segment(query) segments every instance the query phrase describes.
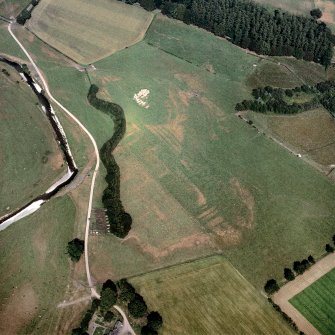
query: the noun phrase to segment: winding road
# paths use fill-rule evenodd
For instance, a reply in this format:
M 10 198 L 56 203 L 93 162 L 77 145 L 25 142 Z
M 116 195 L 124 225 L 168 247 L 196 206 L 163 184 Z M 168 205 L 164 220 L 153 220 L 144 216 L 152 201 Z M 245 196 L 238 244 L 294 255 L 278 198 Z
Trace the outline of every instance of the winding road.
M 96 290 L 94 286 L 90 272 L 88 256 L 88 243 L 90 220 L 94 190 L 95 182 L 97 174 L 99 169 L 100 163 L 100 157 L 98 148 L 95 140 L 91 134 L 83 124 L 67 109 L 57 100 L 53 96 L 50 91 L 46 81 L 43 75 L 32 58 L 28 52 L 25 48 L 17 38 L 11 29 L 12 23 L 9 23 L 8 27 L 8 31 L 13 38 L 25 54 L 34 68 L 43 85 L 45 91 L 51 100 L 65 112 L 71 119 L 75 121 L 82 130 L 86 133 L 90 140 L 94 148 L 96 158 L 96 162 L 92 178 L 89 198 L 87 214 L 85 232 L 85 242 L 84 246 L 85 256 L 85 265 L 88 284 L 91 291 L 91 296 L 95 298 L 100 298 L 100 296 Z M 129 323 L 127 318 L 125 314 L 119 306 L 115 305 L 113 307 L 120 313 L 123 318 L 123 326 L 121 334 L 125 334 L 129 333 L 132 335 L 136 335 Z

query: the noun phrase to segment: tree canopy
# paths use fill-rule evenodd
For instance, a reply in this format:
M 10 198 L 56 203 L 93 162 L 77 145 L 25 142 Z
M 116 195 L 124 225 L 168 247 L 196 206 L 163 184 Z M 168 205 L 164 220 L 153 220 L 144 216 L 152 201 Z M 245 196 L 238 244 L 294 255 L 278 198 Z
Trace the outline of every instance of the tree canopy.
M 312 18 L 290 14 L 286 11 L 269 9 L 264 6 L 248 0 L 161 0 L 154 2 L 156 7 L 161 9 L 163 14 L 185 22 L 205 29 L 219 36 L 228 38 L 232 43 L 260 54 L 283 56 L 290 56 L 320 63 L 326 67 L 330 66 L 333 50 L 332 33 L 324 22 L 319 22 L 313 17 L 320 17 L 320 10 L 316 9 L 311 12 Z M 141 0 L 140 4 L 145 8 L 149 6 L 151 11 L 153 2 L 148 0 Z M 133 0 L 128 0 L 128 3 L 133 3 Z
M 84 251 L 84 241 L 77 238 L 76 238 L 69 242 L 68 241 L 67 250 L 67 251 L 72 261 L 77 262 L 78 262 L 80 258 Z
M 128 304 L 128 309 L 130 314 L 135 318 L 139 318 L 144 316 L 147 311 L 147 306 L 142 296 L 136 293 L 134 297 Z
M 275 279 L 272 279 L 268 280 L 264 287 L 265 292 L 268 294 L 272 294 L 279 290 L 279 286 L 276 281 Z

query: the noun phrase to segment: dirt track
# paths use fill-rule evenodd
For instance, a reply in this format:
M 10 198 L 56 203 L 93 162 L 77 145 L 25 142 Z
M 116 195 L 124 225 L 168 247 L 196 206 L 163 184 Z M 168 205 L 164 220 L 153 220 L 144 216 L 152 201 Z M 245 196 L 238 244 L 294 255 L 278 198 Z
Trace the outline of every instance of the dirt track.
M 289 282 L 279 290 L 280 291 L 273 296 L 273 301 L 281 307 L 282 311 L 289 315 L 294 321 L 297 325 L 299 329 L 307 335 L 321 335 L 319 331 L 292 305 L 289 302 L 290 299 L 302 291 L 335 267 L 335 253 L 331 253 L 333 254 L 328 255 L 319 261 L 308 270 L 304 274 L 299 276 L 293 281 Z

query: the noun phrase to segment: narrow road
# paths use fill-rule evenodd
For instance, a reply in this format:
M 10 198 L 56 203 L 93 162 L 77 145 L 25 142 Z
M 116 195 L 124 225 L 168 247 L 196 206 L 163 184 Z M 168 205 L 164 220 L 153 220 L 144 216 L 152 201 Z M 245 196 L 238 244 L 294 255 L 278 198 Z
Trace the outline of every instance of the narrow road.
M 93 284 L 90 272 L 88 256 L 88 243 L 90 220 L 92 205 L 95 182 L 97 174 L 99 169 L 100 163 L 100 157 L 98 148 L 95 140 L 91 134 L 83 124 L 67 109 L 57 100 L 53 96 L 50 91 L 46 81 L 44 77 L 34 61 L 28 52 L 14 34 L 11 29 L 12 23 L 9 23 L 8 28 L 9 33 L 20 47 L 27 57 L 31 63 L 39 77 L 43 85 L 45 91 L 51 100 L 65 112 L 71 119 L 75 121 L 82 130 L 86 133 L 90 140 L 94 148 L 96 159 L 96 164 L 95 166 L 91 184 L 90 191 L 86 222 L 84 251 L 85 249 L 85 263 L 87 279 L 91 292 L 91 296 L 96 298 L 100 298 L 100 296 L 96 290 Z M 129 323 L 127 318 L 125 314 L 119 306 L 115 305 L 114 308 L 119 311 L 123 318 L 123 323 L 122 334 L 125 334 L 126 331 L 132 335 L 136 335 Z

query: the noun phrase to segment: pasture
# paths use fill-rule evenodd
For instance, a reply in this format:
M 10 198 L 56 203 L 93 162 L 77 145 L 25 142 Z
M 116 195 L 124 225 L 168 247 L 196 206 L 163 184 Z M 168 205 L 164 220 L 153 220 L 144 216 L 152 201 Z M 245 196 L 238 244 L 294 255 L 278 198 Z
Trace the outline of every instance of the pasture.
M 45 192 L 51 185 L 66 173 L 66 164 L 54 136 L 53 130 L 47 118 L 39 107 L 37 98 L 29 86 L 24 83 L 18 73 L 8 65 L 1 63 L 0 82 L 1 87 L 0 96 L 1 111 L 0 116 L 0 169 L 1 173 L 0 184 L 0 217 L 11 212 L 27 203 L 35 197 Z
M 129 6 L 121 2 L 114 0 L 96 0 L 93 2 L 89 0 L 60 0 L 56 2 L 51 0 L 41 0 L 40 4 L 35 8 L 32 14 L 32 18 L 28 22 L 26 26 L 44 41 L 77 62 L 83 64 L 89 64 L 105 57 L 117 51 L 125 48 L 141 40 L 152 20 L 153 14 L 146 11 L 138 6 Z
M 270 62 L 248 54 L 243 50 L 200 29 L 158 16 L 154 21 L 144 41 L 94 64 L 98 70 L 89 72 L 90 80 L 101 88 L 100 97 L 120 104 L 125 109 L 128 133 L 114 153 L 121 170 L 121 195 L 125 210 L 130 212 L 134 220 L 131 234 L 123 241 L 111 236 L 91 236 L 90 255 L 93 275 L 100 283 L 110 277 L 115 279 L 138 274 L 216 253 L 223 253 L 248 281 L 260 289 L 270 277 L 282 278 L 282 269 L 310 253 L 318 256 L 334 230 L 334 186 L 324 177 L 305 163 L 263 136 L 235 116 L 234 105 L 242 99 L 250 97 L 250 79 L 257 69 Z M 110 137 L 113 127 L 111 120 L 88 104 L 86 97 L 90 83 L 85 73 L 78 71 L 72 63 L 21 29 L 16 32 L 38 60 L 38 64 L 47 76 L 51 90 L 58 99 L 79 117 L 92 133 L 100 146 Z M 95 207 L 100 205 L 101 193 L 105 186 L 101 169 L 99 184 L 95 192 Z M 134 98 L 136 93 L 145 103 L 140 105 Z M 272 76 L 265 71 L 263 82 Z M 288 71 L 287 76 L 298 76 Z
M 0 266 L 7 271 L 1 271 L 0 278 L 2 284 L 0 290 L 0 333 L 11 335 L 20 333 L 25 334 L 33 333 L 38 334 L 57 334 L 56 327 L 61 311 L 55 306 L 64 299 L 67 289 L 67 285 L 70 274 L 70 262 L 66 253 L 66 245 L 73 235 L 73 225 L 75 217 L 75 207 L 69 196 L 52 200 L 42 206 L 40 210 L 12 225 L 0 233 Z M 72 322 L 70 317 L 67 322 Z
M 319 330 L 322 335 L 330 335 L 334 334 L 335 324 L 335 298 L 334 294 L 335 282 L 335 269 L 333 269 L 301 292 L 291 299 L 289 302 L 303 314 L 307 319 L 310 322 Z
M 223 253 L 246 278 L 259 288 L 272 276 L 281 277 L 283 268 L 297 258 L 305 257 L 307 251 L 318 255 L 333 228 L 333 215 L 334 186 L 325 178 L 304 163 L 239 120 L 234 114 L 234 104 L 250 94 L 250 78 L 256 69 L 269 62 L 248 54 L 226 41 L 195 28 L 158 16 L 151 26 L 144 41 L 95 64 L 97 70 L 90 73 L 91 80 L 102 88 L 101 97 L 117 102 L 125 109 L 128 133 L 114 153 L 121 170 L 121 195 L 125 208 L 134 216 L 133 229 L 124 242 L 112 237 L 95 237 L 92 244 L 93 270 L 99 281 L 110 275 L 120 277 L 138 273 L 215 253 Z M 138 104 L 133 95 L 144 89 L 150 92 L 144 99 L 145 105 Z M 107 274 L 105 265 L 110 261 L 111 271 Z M 123 261 L 126 254 L 128 261 Z
M 233 266 L 222 257 L 212 257 L 154 272 L 129 279 L 145 299 L 150 309 L 159 311 L 163 318 L 163 329 L 159 332 L 163 335 L 174 334 L 195 334 L 200 335 L 205 334 L 240 335 L 267 334 L 278 335 L 295 334 L 288 325 L 272 307 L 236 270 Z
M 15 17 L 32 1 L 30 0 L 0 0 L 0 15 L 5 17 L 8 18 Z

